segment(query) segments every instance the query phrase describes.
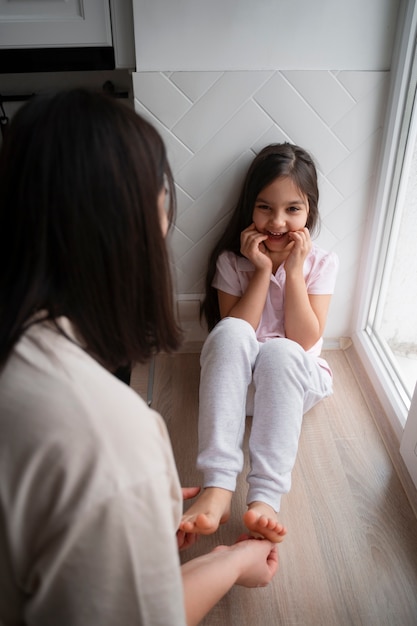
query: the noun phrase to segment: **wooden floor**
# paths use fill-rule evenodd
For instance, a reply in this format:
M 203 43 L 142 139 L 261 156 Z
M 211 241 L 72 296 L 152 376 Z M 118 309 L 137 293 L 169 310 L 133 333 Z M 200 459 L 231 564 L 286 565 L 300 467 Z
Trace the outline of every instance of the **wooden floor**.
M 279 548 L 280 568 L 272 583 L 265 589 L 246 589 L 235 586 L 201 624 L 209 626 L 417 626 L 417 521 L 344 352 L 336 350 L 324 353 L 335 375 L 334 394 L 305 415 L 291 492 L 283 498 L 280 516 L 289 533 Z M 183 353 L 172 356 L 160 355 L 156 360 L 152 406 L 166 418 L 182 484 L 188 486 L 200 484 L 200 477 L 195 468 L 197 437 L 199 355 Z M 230 544 L 244 529 L 240 519 L 245 509 L 246 486 L 245 477 L 248 470 L 246 465 L 233 501 L 232 518 L 213 536 L 201 537 L 195 546 L 182 554 L 184 560 L 209 550 L 218 543 Z M 148 368 L 141 366 L 133 371 L 132 386 L 146 398 Z

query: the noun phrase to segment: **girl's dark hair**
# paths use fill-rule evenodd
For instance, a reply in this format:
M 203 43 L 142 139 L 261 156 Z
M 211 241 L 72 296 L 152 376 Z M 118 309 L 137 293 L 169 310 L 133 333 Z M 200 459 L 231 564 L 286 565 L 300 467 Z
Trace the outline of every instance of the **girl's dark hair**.
M 175 197 L 172 177 L 163 142 L 155 129 L 126 104 L 107 95 L 82 89 L 34 97 L 16 113 L 6 134 L 0 157 L 0 365 L 4 365 L 18 339 L 35 313 L 43 312 L 42 319 L 56 320 L 60 316 L 67 316 L 75 326 L 87 350 L 108 368 L 114 369 L 132 362 L 145 362 L 156 350 L 173 351 L 179 346 L 180 331 L 175 318 L 169 258 L 160 224 L 157 201 L 164 184 L 169 188 L 169 222 L 173 222 L 175 214 Z
M 252 223 L 252 216 L 256 200 L 261 190 L 280 177 L 287 177 L 293 180 L 300 191 L 307 196 L 309 204 L 309 212 L 306 226 L 313 235 L 319 225 L 318 201 L 319 197 L 317 171 L 312 158 L 302 147 L 288 143 L 268 145 L 260 151 L 251 164 L 244 180 L 239 198 L 227 227 L 210 255 L 206 277 L 206 287 L 205 298 L 202 303 L 201 312 L 205 317 L 210 331 L 220 319 L 217 290 L 212 287 L 218 257 L 225 250 L 231 251 L 240 256 L 240 233 Z

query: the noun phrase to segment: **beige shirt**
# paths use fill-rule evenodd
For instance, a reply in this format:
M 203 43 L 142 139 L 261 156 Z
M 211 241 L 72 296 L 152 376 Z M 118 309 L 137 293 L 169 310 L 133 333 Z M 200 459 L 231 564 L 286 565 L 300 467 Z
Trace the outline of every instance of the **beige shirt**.
M 27 624 L 49 626 L 120 626 L 149 625 L 173 626 L 185 624 L 181 574 L 175 534 L 182 512 L 182 495 L 168 435 L 162 418 L 148 407 L 133 390 L 110 374 L 75 344 L 44 323 L 33 325 L 19 342 L 0 377 L 0 624 L 6 626 Z M 61 320 L 71 334 L 71 328 L 67 320 Z

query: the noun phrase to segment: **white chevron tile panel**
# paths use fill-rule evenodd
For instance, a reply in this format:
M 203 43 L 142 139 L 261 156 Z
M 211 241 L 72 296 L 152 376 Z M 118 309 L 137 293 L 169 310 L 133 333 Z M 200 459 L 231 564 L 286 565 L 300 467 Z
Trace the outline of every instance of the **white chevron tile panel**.
M 328 178 L 342 194 L 345 197 L 349 196 L 352 192 L 357 190 L 360 186 L 365 184 L 374 171 L 377 162 L 377 158 L 380 141 L 380 130 L 377 130 L 373 135 L 369 137 L 359 146 L 354 151 L 350 152 L 348 157 L 342 162 L 337 165 L 337 167 L 328 174 Z
M 315 156 L 324 174 L 331 170 L 334 166 L 346 158 L 348 151 L 330 129 L 322 120 L 312 108 L 288 82 L 280 73 L 276 73 L 256 95 L 255 99 L 271 117 L 278 126 L 285 128 L 285 132 L 291 137 L 293 141 L 311 151 Z
M 231 76 L 224 74 L 212 87 L 207 93 L 194 104 L 172 129 L 176 136 L 186 145 L 195 152 L 204 146 L 229 120 L 235 116 L 238 110 L 260 87 L 272 74 L 271 72 L 233 72 Z
M 175 85 L 193 102 L 195 102 L 205 94 L 223 74 L 223 72 L 197 72 L 191 71 L 189 72 L 173 72 L 170 76 L 170 78 Z
M 314 240 L 317 245 L 327 250 L 332 250 L 337 246 L 338 240 L 334 233 L 327 227 L 324 222 L 321 226 L 319 233 Z
M 179 273 L 178 286 L 181 287 L 177 294 L 194 293 L 203 293 L 205 275 L 207 264 L 207 260 L 214 243 L 220 236 L 226 225 L 228 217 L 226 215 L 222 220 L 218 221 L 209 233 L 199 241 L 198 245 L 193 246 L 186 254 L 177 260 L 175 266 Z
M 188 237 L 177 227 L 175 226 L 173 230 L 170 234 L 168 240 L 171 245 L 172 250 L 175 251 L 175 258 L 173 259 L 174 263 L 179 267 L 178 259 L 182 259 L 194 246 L 194 242 Z
M 209 140 L 177 174 L 176 180 L 179 185 L 184 187 L 189 191 L 191 196 L 195 199 L 213 182 L 253 141 L 271 125 L 271 120 L 253 101 L 249 101 L 237 110 L 235 114 L 223 128 Z
M 369 92 L 340 120 L 332 127 L 334 133 L 350 151 L 352 151 L 383 125 L 383 118 L 385 111 L 385 103 L 388 95 L 387 90 L 388 85 L 384 80 L 375 85 L 375 89 Z
M 236 201 L 236 190 L 240 185 L 242 181 L 244 171 L 246 171 L 254 157 L 254 153 L 249 150 L 232 163 L 231 167 L 221 174 L 211 186 L 199 196 L 197 200 L 190 206 L 187 211 L 181 213 L 177 221 L 177 227 L 195 242 L 199 242 L 226 213 L 230 213 Z
M 334 73 L 340 83 L 352 96 L 357 103 L 370 92 L 375 90 L 380 82 L 386 82 L 389 75 L 387 72 L 379 71 L 356 72 L 354 71 L 340 71 Z
M 328 215 L 343 201 L 344 197 L 334 186 L 331 182 L 318 171 L 319 189 L 319 204 L 321 221 L 327 221 L 327 215 Z
M 170 129 L 184 114 L 193 104 L 174 84 L 166 75 L 158 72 L 150 72 L 148 73 L 137 73 L 134 85 L 135 95 L 144 106 L 164 125 Z
M 359 227 L 364 227 L 367 220 L 366 210 L 363 208 L 368 206 L 370 193 L 369 192 L 369 180 L 367 183 L 357 188 L 351 195 L 347 197 L 341 202 L 336 207 L 330 214 L 326 216 L 325 222 L 326 226 L 336 237 L 338 241 L 342 240 Z
M 267 131 L 262 135 L 253 143 L 251 147 L 255 154 L 256 154 L 265 146 L 269 144 L 286 142 L 290 141 L 290 137 L 280 128 L 275 124 L 274 124 L 269 127 Z
M 208 255 L 226 224 L 237 197 L 241 181 L 254 155 L 268 143 L 287 141 L 300 144 L 313 154 L 319 171 L 320 205 L 322 227 L 316 243 L 327 249 L 334 249 L 340 257 L 340 271 L 325 333 L 328 338 L 348 337 L 355 293 L 360 275 L 360 263 L 365 223 L 367 219 L 380 143 L 389 77 L 388 72 L 322 71 L 259 71 L 242 72 L 141 72 L 133 75 L 136 110 L 156 126 L 164 140 L 177 185 L 178 213 L 176 225 L 169 237 L 178 298 L 189 298 L 202 293 Z
M 192 159 L 193 153 L 187 148 L 174 136 L 170 130 L 166 127 L 147 109 L 139 102 L 135 99 L 135 110 L 152 124 L 153 124 L 160 134 L 166 146 L 169 161 L 174 174 L 186 163 Z
M 341 84 L 334 75 L 334 74 L 328 71 L 286 71 L 281 73 L 327 125 L 331 127 L 349 112 L 355 105 L 355 101 L 348 91 L 341 88 Z
M 178 206 L 177 219 L 177 226 L 182 215 L 187 213 L 188 209 L 192 209 L 193 205 L 193 200 L 187 193 L 187 192 L 178 186 L 176 186 L 177 208 Z M 182 232 L 185 232 L 184 228 Z
M 360 263 L 360 255 L 363 244 L 363 225 L 359 225 L 355 230 L 338 242 L 336 248 L 340 263 L 339 278 L 338 276 L 337 287 L 339 293 L 346 293 L 346 300 L 353 299 L 354 290 L 347 289 L 347 280 L 350 284 L 357 285 L 363 276 L 357 274 L 357 269 Z M 338 302 L 335 307 L 339 308 Z

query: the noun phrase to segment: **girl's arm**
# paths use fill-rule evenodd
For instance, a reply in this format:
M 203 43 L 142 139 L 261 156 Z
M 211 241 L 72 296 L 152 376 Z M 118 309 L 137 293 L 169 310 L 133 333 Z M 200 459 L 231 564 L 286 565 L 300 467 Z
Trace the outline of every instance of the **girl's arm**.
M 289 281 L 287 280 L 285 306 L 285 325 L 286 337 L 297 342 L 306 350 L 312 347 L 322 336 L 327 316 L 331 295 L 308 295 L 304 280 L 298 280 L 294 278 Z
M 218 289 L 218 299 L 221 318 L 229 316 L 239 318 L 247 321 L 256 330 L 260 321 L 262 313 L 265 303 L 270 281 L 270 273 L 260 273 L 255 271 L 251 279 L 243 296 L 234 296 Z
M 272 270 L 272 261 L 270 257 L 265 254 L 265 249 L 262 242 L 268 237 L 258 232 L 253 224 L 241 233 L 241 253 L 253 263 L 255 270 L 245 292 L 241 297 L 228 294 L 218 289 L 218 294 L 219 306 L 221 318 L 228 316 L 240 318 L 250 323 L 255 330 L 258 327 L 264 307 L 270 283 L 270 279 Z
M 219 546 L 208 554 L 193 559 L 182 566 L 185 608 L 188 626 L 198 625 L 202 619 L 231 588 L 235 584 L 250 587 L 262 587 L 267 585 L 275 574 L 278 568 L 278 556 L 276 546 L 266 539 L 251 539 L 240 541 L 232 546 Z
M 308 295 L 303 272 L 304 261 L 311 248 L 311 241 L 308 229 L 292 233 L 294 245 L 284 265 L 286 272 L 286 289 L 284 310 L 285 318 L 285 329 L 287 338 L 294 340 L 306 350 L 310 348 L 319 340 L 323 333 L 331 298 L 331 295 Z

